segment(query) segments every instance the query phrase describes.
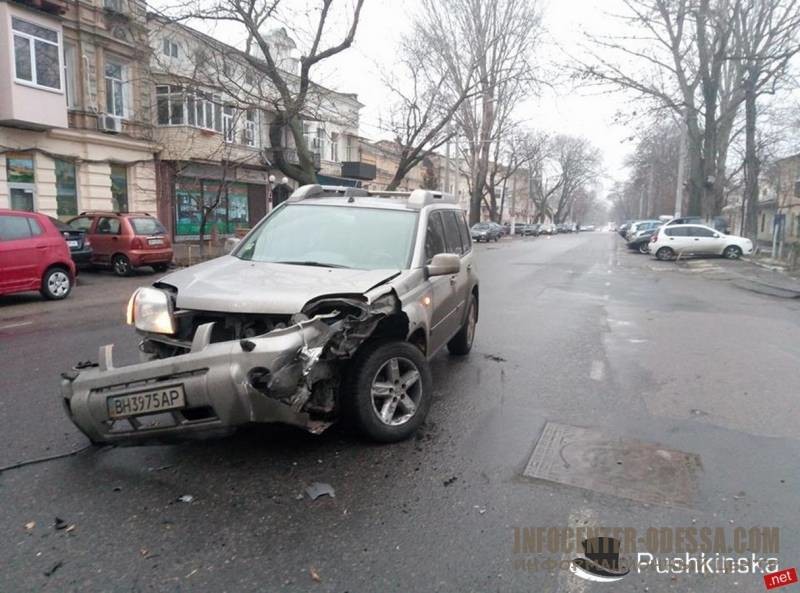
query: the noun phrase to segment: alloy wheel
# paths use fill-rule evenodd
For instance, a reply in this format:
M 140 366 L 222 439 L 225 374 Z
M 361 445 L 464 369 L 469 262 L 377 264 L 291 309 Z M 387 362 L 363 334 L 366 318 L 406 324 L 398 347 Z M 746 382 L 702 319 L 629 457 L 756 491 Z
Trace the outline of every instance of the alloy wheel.
M 373 411 L 382 423 L 391 426 L 398 426 L 406 423 L 413 417 L 417 410 L 417 406 L 422 394 L 422 386 L 419 369 L 411 360 L 403 357 L 395 357 L 387 360 L 379 369 L 373 378 L 371 386 L 371 399 Z

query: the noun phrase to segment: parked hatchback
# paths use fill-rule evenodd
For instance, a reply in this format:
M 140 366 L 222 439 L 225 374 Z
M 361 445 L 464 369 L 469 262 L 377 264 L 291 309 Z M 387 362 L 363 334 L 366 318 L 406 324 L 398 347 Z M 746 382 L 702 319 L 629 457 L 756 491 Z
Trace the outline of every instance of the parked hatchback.
M 75 278 L 75 266 L 65 239 L 47 216 L 35 213 L 0 209 L 0 294 L 34 291 L 39 291 L 45 298 L 56 300 L 67 298 L 72 289 Z
M 683 255 L 720 255 L 729 259 L 737 259 L 743 255 L 750 255 L 753 251 L 753 242 L 746 238 L 722 233 L 708 226 L 686 224 L 688 225 L 670 225 L 662 227 L 653 235 L 649 244 L 649 252 L 661 260 L 671 260 Z
M 158 272 L 166 271 L 173 258 L 172 244 L 163 225 L 155 218 L 148 214 L 134 213 L 88 212 L 68 221 L 70 226 L 79 230 L 85 230 L 91 242 L 93 250 L 91 261 L 92 265 L 109 266 L 118 276 L 127 276 L 136 268 L 143 266 L 151 266 Z

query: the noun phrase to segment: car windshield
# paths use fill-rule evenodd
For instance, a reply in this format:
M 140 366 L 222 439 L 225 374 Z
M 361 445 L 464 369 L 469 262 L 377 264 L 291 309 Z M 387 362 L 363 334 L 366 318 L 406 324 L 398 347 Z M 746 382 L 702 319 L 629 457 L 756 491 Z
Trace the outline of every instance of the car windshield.
M 233 254 L 243 260 L 362 269 L 406 269 L 410 263 L 418 214 L 412 211 L 325 205 L 288 204 L 270 216 L 242 244 Z
M 156 219 L 151 217 L 143 217 L 139 218 L 129 218 L 129 221 L 136 235 L 162 235 L 166 234 L 166 231 L 162 224 Z

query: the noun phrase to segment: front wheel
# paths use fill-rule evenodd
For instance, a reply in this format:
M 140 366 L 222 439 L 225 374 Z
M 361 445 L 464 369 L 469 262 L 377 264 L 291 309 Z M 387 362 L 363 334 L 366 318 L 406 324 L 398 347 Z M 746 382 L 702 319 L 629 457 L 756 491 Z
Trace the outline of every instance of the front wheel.
M 112 268 L 115 274 L 121 277 L 129 276 L 132 271 L 132 266 L 130 261 L 128 257 L 122 254 L 118 254 L 113 257 L 112 262 Z
M 649 252 L 649 246 L 648 242 L 643 242 L 639 244 L 638 249 L 641 254 L 648 254 Z
M 65 269 L 61 268 L 52 268 L 45 273 L 42 280 L 41 293 L 47 300 L 60 300 L 64 299 L 70 294 L 73 285 L 71 277 Z
M 472 347 L 477 321 L 477 303 L 474 295 L 470 295 L 469 306 L 464 324 L 459 331 L 447 344 L 448 351 L 454 355 L 465 355 L 469 353 Z
M 407 342 L 392 341 L 383 343 L 373 348 L 368 345 L 362 348 L 353 360 L 344 394 L 345 402 L 359 430 L 371 439 L 381 442 L 397 442 L 410 437 L 423 422 L 431 405 L 432 383 L 428 362 L 419 348 Z
M 731 246 L 726 247 L 723 252 L 723 256 L 728 259 L 739 259 L 742 255 L 742 251 L 739 247 L 734 245 L 729 245 Z
M 675 257 L 675 252 L 671 248 L 667 247 L 661 247 L 656 253 L 656 258 L 662 261 L 672 261 Z

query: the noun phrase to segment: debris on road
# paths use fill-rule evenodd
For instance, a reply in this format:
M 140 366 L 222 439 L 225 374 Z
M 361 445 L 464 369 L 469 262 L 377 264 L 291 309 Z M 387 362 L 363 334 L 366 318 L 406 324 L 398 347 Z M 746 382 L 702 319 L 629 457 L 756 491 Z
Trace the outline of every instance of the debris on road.
M 495 362 L 501 363 L 503 362 L 507 362 L 507 359 L 501 356 L 496 355 L 492 354 L 484 354 L 484 357 L 488 360 Z
M 309 567 L 309 573 L 312 579 L 316 582 L 321 582 L 321 577 L 313 566 Z
M 314 482 L 304 490 L 311 500 L 315 500 L 320 497 L 327 495 L 335 499 L 335 492 L 332 486 L 328 483 Z
M 443 481 L 443 485 L 446 487 L 452 485 L 458 479 L 457 476 L 453 476 Z
M 177 502 L 188 503 L 189 503 L 193 502 L 194 498 L 194 496 L 187 494 L 181 496 L 176 499 Z
M 69 525 L 67 522 L 62 519 L 58 517 L 55 517 L 54 522 L 54 528 L 57 530 L 62 530 L 66 529 Z
M 49 577 L 53 575 L 59 568 L 63 566 L 63 561 L 58 561 L 49 569 L 43 572 L 44 576 Z
M 25 524 L 25 529 L 29 531 L 34 529 L 36 525 L 36 523 L 35 521 L 31 521 Z

